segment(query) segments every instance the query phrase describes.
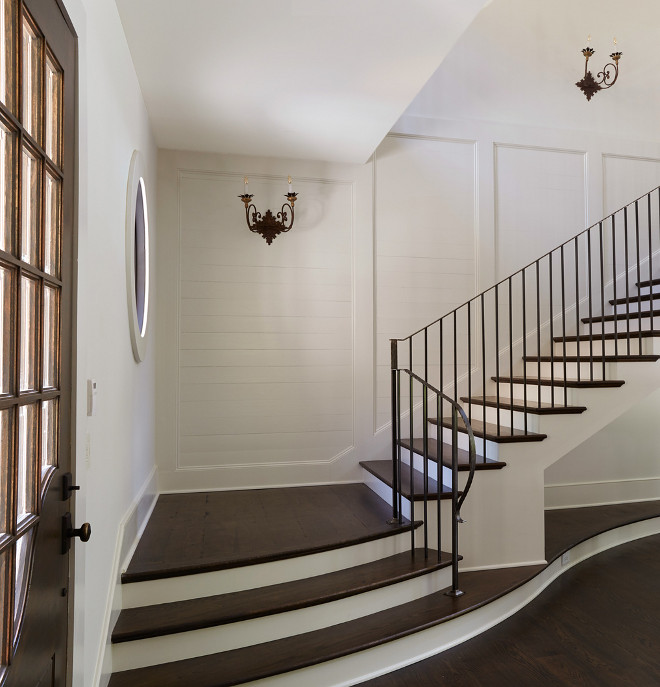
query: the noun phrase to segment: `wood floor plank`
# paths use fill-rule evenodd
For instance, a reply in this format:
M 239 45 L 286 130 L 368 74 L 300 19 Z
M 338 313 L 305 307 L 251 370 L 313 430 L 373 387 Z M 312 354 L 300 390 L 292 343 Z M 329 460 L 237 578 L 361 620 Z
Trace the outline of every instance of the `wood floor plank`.
M 579 687 L 621 687 L 625 686 L 654 687 L 660 684 L 660 598 L 656 582 L 660 573 L 660 535 L 655 535 L 608 550 L 566 572 L 535 600 L 506 621 L 469 641 L 433 657 L 381 677 L 361 683 L 362 687 L 435 687 L 446 684 L 455 687 Z
M 178 494 L 164 494 L 160 496 L 133 557 L 122 579 L 124 583 L 203 572 L 281 559 L 340 547 L 388 536 L 399 531 L 409 531 L 410 524 L 392 525 L 387 522 L 391 517 L 391 509 L 364 484 L 341 484 L 324 486 Z

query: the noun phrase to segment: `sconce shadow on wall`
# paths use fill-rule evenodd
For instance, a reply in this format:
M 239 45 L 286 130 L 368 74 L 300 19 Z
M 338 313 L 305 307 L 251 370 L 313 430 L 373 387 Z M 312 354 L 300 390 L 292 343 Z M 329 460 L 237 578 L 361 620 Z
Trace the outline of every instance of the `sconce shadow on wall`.
M 265 214 L 258 212 L 255 205 L 251 201 L 254 196 L 248 192 L 248 177 L 244 177 L 244 193 L 238 197 L 244 202 L 247 226 L 252 232 L 260 234 L 266 241 L 269 246 L 279 234 L 287 232 L 293 227 L 295 215 L 294 208 L 298 194 L 292 189 L 292 178 L 288 176 L 288 191 L 285 195 L 287 202 L 282 205 L 281 211 L 274 215 L 270 209 L 266 210 Z

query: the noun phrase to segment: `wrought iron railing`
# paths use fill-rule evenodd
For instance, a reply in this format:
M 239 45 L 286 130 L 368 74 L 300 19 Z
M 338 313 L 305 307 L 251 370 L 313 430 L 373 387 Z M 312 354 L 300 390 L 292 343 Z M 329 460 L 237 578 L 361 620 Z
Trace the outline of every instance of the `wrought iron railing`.
M 640 293 L 647 284 L 652 292 L 654 254 L 660 250 L 660 188 L 655 189 L 596 223 L 442 317 L 405 338 L 391 340 L 393 471 L 394 517 L 401 517 L 401 441 L 421 432 L 424 448 L 423 465 L 427 471 L 429 420 L 437 426 L 437 441 L 442 442 L 442 426 L 449 427 L 449 417 L 443 421 L 446 403 L 451 410 L 452 456 L 458 448 L 456 437 L 460 417 L 470 440 L 470 476 L 461 496 L 457 497 L 456 460 L 452 460 L 452 520 L 457 523 L 476 463 L 491 460 L 487 435 L 502 438 L 516 434 L 532 438 L 527 411 L 569 408 L 569 388 L 607 383 L 607 364 L 623 358 L 643 356 L 643 339 L 654 331 L 654 316 L 660 317 L 660 311 L 654 312 L 652 296 Z M 436 401 L 437 418 L 428 418 L 429 396 Z M 401 374 L 409 379 L 402 402 Z M 438 477 L 441 482 L 442 461 L 438 459 Z M 459 405 L 460 400 L 467 404 L 467 413 Z M 605 315 L 610 305 L 614 306 L 613 314 Z M 451 551 L 457 563 L 458 550 Z M 425 487 L 425 516 L 428 494 Z M 542 363 L 548 371 L 542 376 Z

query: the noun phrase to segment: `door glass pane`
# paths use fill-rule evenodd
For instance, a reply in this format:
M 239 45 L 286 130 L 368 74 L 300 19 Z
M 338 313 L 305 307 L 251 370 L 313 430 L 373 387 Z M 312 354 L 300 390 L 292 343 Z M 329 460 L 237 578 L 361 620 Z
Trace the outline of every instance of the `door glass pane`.
M 39 266 L 39 211 L 40 189 L 40 162 L 34 154 L 28 149 L 24 147 L 22 155 L 22 201 L 21 254 L 21 259 L 35 266 Z
M 8 477 L 11 469 L 14 443 L 14 425 L 12 420 L 14 416 L 14 409 L 5 409 L 0 412 L 0 534 L 8 533 L 10 529 L 9 492 L 9 481 Z
M 59 338 L 59 290 L 50 286 L 46 286 L 44 290 L 44 303 L 43 358 L 43 388 L 56 388 L 58 385 L 58 368 Z
M 48 171 L 46 175 L 45 211 L 44 256 L 44 271 L 59 278 L 60 270 L 61 223 L 61 205 L 62 193 L 60 180 L 52 176 Z
M 61 166 L 61 120 L 62 108 L 61 104 L 62 100 L 62 73 L 55 61 L 49 54 L 46 60 L 46 154 L 59 166 Z
M 59 416 L 58 399 L 53 399 L 48 401 L 44 401 L 42 407 L 42 425 L 41 464 L 41 475 L 43 481 L 51 467 L 57 467 L 58 459 L 58 424 Z
M 13 170 L 15 139 L 15 135 L 4 123 L 0 122 L 0 248 L 15 255 L 16 249 L 16 223 L 14 219 L 14 200 L 15 196 L 14 189 L 15 182 Z
M 19 3 L 14 0 L 0 0 L 0 99 L 12 112 L 16 113 L 16 63 L 17 53 L 15 49 L 16 41 L 16 20 Z
M 13 391 L 14 373 L 13 356 L 14 328 L 15 316 L 13 304 L 14 300 L 13 286 L 14 270 L 0 263 L 0 307 L 2 308 L 0 316 L 0 394 L 9 396 Z
M 20 621 L 25 604 L 29 569 L 31 561 L 33 528 L 21 536 L 16 543 L 15 569 L 14 624 L 14 642 L 20 630 Z
M 28 515 L 36 513 L 35 484 L 35 468 L 37 464 L 37 442 L 38 404 L 30 404 L 19 407 L 18 469 L 17 490 L 17 521 L 19 525 Z
M 20 358 L 20 391 L 34 391 L 38 389 L 37 366 L 38 348 L 37 350 L 38 339 L 37 330 L 38 326 L 37 309 L 38 286 L 36 280 L 23 276 L 21 280 L 21 293 Z
M 41 82 L 43 41 L 27 17 L 23 21 L 23 112 L 22 122 L 27 131 L 40 143 L 42 142 L 41 131 L 41 98 L 42 86 Z

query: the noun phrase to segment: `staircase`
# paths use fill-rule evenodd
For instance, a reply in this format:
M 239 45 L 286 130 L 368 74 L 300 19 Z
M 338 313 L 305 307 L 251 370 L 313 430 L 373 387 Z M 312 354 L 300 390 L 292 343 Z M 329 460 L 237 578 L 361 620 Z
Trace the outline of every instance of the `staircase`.
M 491 602 L 519 588 L 546 568 L 544 470 L 660 386 L 660 293 L 660 279 L 653 277 L 653 259 L 660 265 L 660 192 L 657 188 L 408 338 L 392 341 L 392 460 L 362 461 L 365 485 L 354 485 L 360 507 L 367 505 L 386 529 L 374 538 L 358 538 L 316 550 L 286 551 L 280 555 L 176 572 L 126 573 L 123 580 L 123 609 L 113 631 L 113 671 L 109 687 L 225 686 L 267 681 L 268 687 L 353 684 L 461 641 L 480 627 L 496 622 Z

